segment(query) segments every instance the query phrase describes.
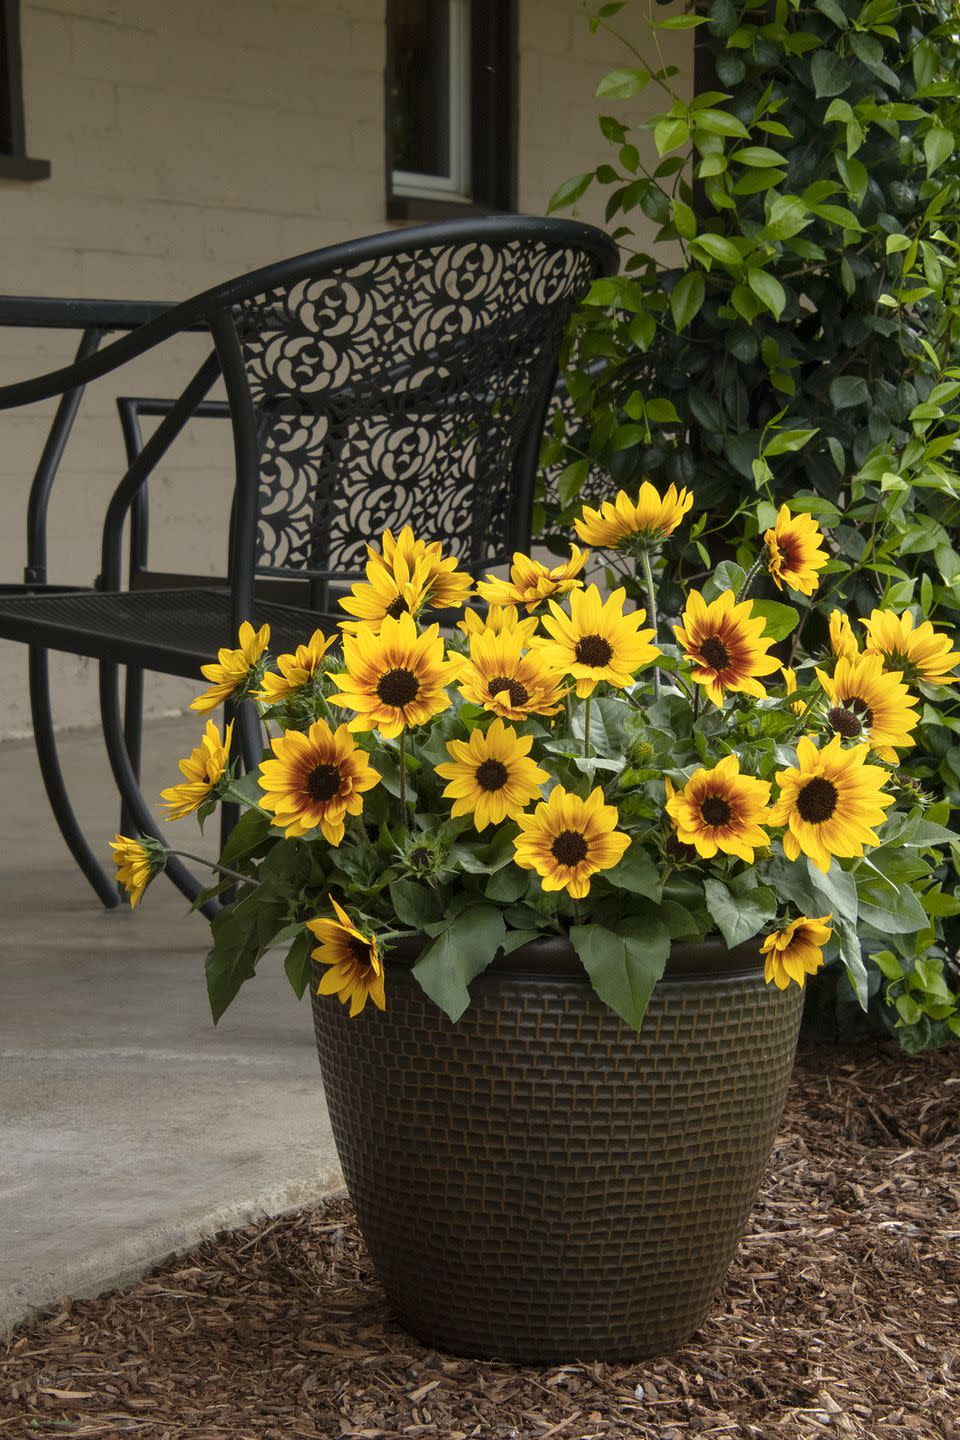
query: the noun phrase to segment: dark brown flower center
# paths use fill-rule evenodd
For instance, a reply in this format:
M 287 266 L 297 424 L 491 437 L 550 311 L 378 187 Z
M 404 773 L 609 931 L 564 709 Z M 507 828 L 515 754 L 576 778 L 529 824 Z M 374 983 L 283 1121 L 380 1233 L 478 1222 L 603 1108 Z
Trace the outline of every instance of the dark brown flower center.
M 348 942 L 351 955 L 355 962 L 363 968 L 367 969 L 371 968 L 371 950 L 368 942 L 351 935 Z
M 491 698 L 495 698 L 505 690 L 508 694 L 510 704 L 515 707 L 520 707 L 526 704 L 529 699 L 529 692 L 520 682 L 512 678 L 504 676 L 496 676 L 489 681 L 488 690 Z
M 551 846 L 551 852 L 559 864 L 572 868 L 587 858 L 589 848 L 588 843 L 584 835 L 580 832 L 568 830 L 564 830 L 556 836 Z
M 390 604 L 384 613 L 391 618 L 397 619 L 402 615 L 409 612 L 409 608 L 405 599 L 402 595 L 398 595 Z
M 499 760 L 492 758 L 487 758 L 477 768 L 475 774 L 476 781 L 481 788 L 490 792 L 500 790 L 506 784 L 509 777 L 507 767 Z
M 771 555 L 771 562 L 775 557 L 777 551 L 779 553 L 780 568 L 794 570 L 798 569 L 798 557 L 790 543 L 785 543 L 781 538 L 774 542 L 776 549 Z
M 718 636 L 709 636 L 700 643 L 700 653 L 704 661 L 715 671 L 719 672 L 727 668 L 730 663 L 730 656 L 728 650 Z
M 707 797 L 701 802 L 700 809 L 701 816 L 706 824 L 713 827 L 718 827 L 727 824 L 731 816 L 731 808 L 727 800 L 720 796 L 712 795 Z
M 320 803 L 328 801 L 338 794 L 342 785 L 342 778 L 340 768 L 337 764 L 322 763 L 317 765 L 307 774 L 305 784 L 308 793 L 313 800 Z
M 578 640 L 575 651 L 575 658 L 579 663 L 594 668 L 601 668 L 607 665 L 613 656 L 613 649 L 607 640 L 598 634 L 590 634 L 582 637 Z
M 811 824 L 819 824 L 829 820 L 836 810 L 839 794 L 835 784 L 823 777 L 814 777 L 799 790 L 796 801 L 797 810 L 804 821 Z
M 424 869 L 428 867 L 431 861 L 431 856 L 429 850 L 425 847 L 421 846 L 413 850 L 410 855 L 410 862 L 412 866 L 418 869 Z
M 862 733 L 864 727 L 860 718 L 853 709 L 841 704 L 832 708 L 827 715 L 828 723 L 835 732 L 846 738 L 858 738 Z
M 415 700 L 420 690 L 420 683 L 416 675 L 408 669 L 400 667 L 385 672 L 377 683 L 376 692 L 379 698 L 384 704 L 401 709 Z

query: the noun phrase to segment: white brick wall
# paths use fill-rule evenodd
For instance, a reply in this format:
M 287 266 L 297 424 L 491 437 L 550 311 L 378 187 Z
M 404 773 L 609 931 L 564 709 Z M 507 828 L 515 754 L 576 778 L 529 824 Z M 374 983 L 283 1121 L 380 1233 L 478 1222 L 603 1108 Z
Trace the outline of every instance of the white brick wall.
M 24 83 L 29 151 L 52 162 L 52 179 L 31 184 L 0 180 L 0 292 L 22 294 L 178 299 L 270 260 L 384 228 L 384 0 L 23 0 Z M 527 212 L 540 213 L 556 184 L 606 157 L 592 96 L 598 78 L 625 59 L 610 37 L 590 36 L 579 0 L 520 0 L 519 204 Z M 151 558 L 157 566 L 213 573 L 222 568 L 230 487 L 229 439 L 225 427 L 206 421 L 184 435 L 152 487 Z M 61 472 L 51 512 L 51 576 L 85 584 L 98 569 L 100 526 L 107 499 L 122 471 L 122 444 L 113 401 L 118 383 L 108 379 L 91 388 Z M 53 406 L 0 414 L 0 579 L 21 578 L 27 491 Z M 53 368 L 70 357 L 76 337 L 67 334 L 0 331 L 0 384 Z M 172 393 L 199 362 L 201 342 L 194 336 L 132 366 L 119 382 L 124 393 Z M 58 721 L 65 725 L 96 723 L 96 676 L 86 663 L 62 656 L 55 661 Z M 6 701 L 0 716 L 0 737 L 29 730 L 24 653 L 0 642 Z M 151 677 L 146 698 L 153 712 L 183 705 L 193 690 L 186 683 Z M 689 35 L 670 36 L 670 53 L 689 69 Z M 583 218 L 597 218 L 597 203 L 587 196 Z

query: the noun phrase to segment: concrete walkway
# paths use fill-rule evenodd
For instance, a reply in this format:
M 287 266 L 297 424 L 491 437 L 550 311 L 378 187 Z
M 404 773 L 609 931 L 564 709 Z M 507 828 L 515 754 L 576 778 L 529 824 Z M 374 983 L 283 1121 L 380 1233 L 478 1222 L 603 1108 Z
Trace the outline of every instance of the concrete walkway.
M 215 1029 L 210 1019 L 202 977 L 208 930 L 166 879 L 158 879 L 138 908 L 105 912 L 75 867 L 50 816 L 30 742 L 0 743 L 0 1183 L 0 1329 L 67 1294 L 89 1296 L 131 1280 L 165 1255 L 229 1226 L 310 1203 L 342 1184 L 322 1094 L 307 1001 L 298 1005 L 278 962 L 266 962 Z M 106 845 L 117 829 L 115 795 L 98 733 L 65 735 L 61 753 L 75 805 L 90 838 Z M 192 716 L 147 727 L 145 791 L 149 797 L 176 778 L 176 760 L 195 744 L 203 723 Z M 168 827 L 187 849 L 201 849 L 193 821 Z

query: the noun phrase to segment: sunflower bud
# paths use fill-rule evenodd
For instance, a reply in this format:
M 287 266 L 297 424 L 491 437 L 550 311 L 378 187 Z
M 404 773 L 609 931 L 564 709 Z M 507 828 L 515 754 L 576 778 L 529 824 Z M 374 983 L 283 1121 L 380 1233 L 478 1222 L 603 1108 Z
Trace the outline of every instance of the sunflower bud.
M 654 752 L 653 746 L 645 739 L 636 736 L 629 744 L 626 751 L 626 758 L 629 765 L 638 769 L 642 769 L 648 766 L 653 758 Z

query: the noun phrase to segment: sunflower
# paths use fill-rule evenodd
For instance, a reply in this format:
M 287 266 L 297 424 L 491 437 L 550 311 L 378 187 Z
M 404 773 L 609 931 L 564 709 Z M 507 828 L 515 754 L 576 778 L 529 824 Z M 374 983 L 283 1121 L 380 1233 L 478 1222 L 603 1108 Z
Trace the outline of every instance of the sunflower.
M 637 544 L 655 545 L 673 532 L 693 505 L 693 495 L 685 488 L 678 493 L 675 485 L 671 484 L 663 497 L 648 480 L 644 480 L 636 500 L 632 501 L 624 490 L 619 491 L 614 502 L 603 502 L 599 511 L 584 506 L 582 516 L 574 521 L 576 533 L 586 544 L 600 548 L 635 548 Z
M 338 846 L 344 837 L 344 815 L 360 815 L 363 805 L 362 794 L 375 786 L 382 778 L 370 765 L 367 753 L 357 747 L 345 723 L 333 732 L 325 719 L 313 723 L 305 734 L 292 729 L 271 742 L 274 758 L 261 761 L 259 783 L 266 793 L 260 802 L 263 809 L 273 814 L 275 826 L 285 830 L 286 838 L 301 836 L 318 827 L 331 845 Z
M 624 616 L 623 609 L 626 591 L 618 588 L 602 603 L 597 585 L 590 585 L 587 590 L 572 593 L 569 598 L 569 615 L 554 601 L 549 602 L 551 615 L 543 618 L 543 627 L 553 639 L 540 642 L 537 647 L 541 659 L 554 671 L 571 675 L 576 680 L 576 692 L 579 698 L 588 697 L 602 680 L 621 690 L 631 683 L 634 673 L 660 655 L 660 650 L 650 642 L 654 635 L 653 629 L 640 629 L 646 616 L 643 609 Z
M 698 768 L 681 792 L 668 795 L 666 809 L 672 820 L 680 843 L 694 847 L 702 858 L 711 859 L 720 851 L 753 864 L 755 849 L 769 845 L 769 836 L 760 826 L 770 821 L 769 800 L 771 787 L 769 782 L 740 774 L 738 756 L 728 754 L 712 769 Z
M 382 557 L 370 545 L 367 552 L 371 559 L 379 559 L 382 564 L 398 575 L 402 574 L 404 565 L 411 575 L 419 567 L 428 596 L 428 603 L 435 608 L 456 608 L 462 606 L 473 592 L 474 582 L 473 577 L 459 569 L 456 557 L 443 558 L 441 543 L 415 540 L 411 526 L 405 525 L 396 540 L 391 531 L 385 530 L 382 537 Z
M 186 780 L 162 791 L 160 796 L 170 812 L 165 818 L 169 821 L 181 818 L 198 809 L 210 798 L 227 772 L 233 727 L 233 722 L 227 725 L 223 739 L 215 722 L 209 719 L 199 746 L 192 750 L 189 756 L 179 761 L 179 768 Z
M 781 990 L 786 990 L 792 980 L 802 988 L 807 974 L 815 974 L 823 964 L 822 947 L 831 939 L 832 929 L 827 923 L 832 917 L 832 913 L 818 918 L 800 917 L 765 938 L 761 946 L 761 952 L 765 957 L 764 979 L 768 984 L 772 982 Z
M 913 709 L 918 703 L 901 682 L 900 673 L 884 671 L 882 656 L 869 651 L 850 659 L 839 659 L 832 677 L 817 668 L 817 677 L 832 702 L 826 718 L 832 730 L 841 736 L 865 741 L 882 760 L 896 765 L 898 758 L 895 747 L 906 748 L 916 744 L 910 734 L 920 719 Z
M 960 652 L 952 651 L 949 637 L 935 632 L 931 623 L 927 620 L 914 629 L 914 616 L 907 610 L 899 616 L 890 611 L 875 609 L 863 623 L 868 633 L 866 649 L 881 655 L 885 669 L 899 671 L 905 679 L 933 685 L 955 684 L 958 677 L 948 673 L 960 663 Z
M 351 731 L 379 730 L 385 738 L 393 738 L 409 727 L 426 723 L 432 716 L 448 708 L 449 702 L 444 686 L 454 680 L 457 667 L 444 658 L 444 643 L 435 623 L 419 635 L 412 617 L 405 613 L 398 618 L 386 617 L 378 633 L 362 628 L 353 636 L 344 636 L 345 672 L 330 677 L 343 693 L 330 702 L 360 712 L 348 723 Z
M 762 617 L 752 618 L 752 601 L 736 602 L 732 590 L 727 590 L 708 604 L 699 592 L 690 590 L 682 619 L 684 625 L 673 627 L 678 640 L 693 666 L 692 678 L 705 687 L 707 695 L 718 707 L 723 705 L 725 691 L 741 692 L 763 699 L 767 692 L 756 677 L 772 673 L 780 667 L 778 660 L 767 653 L 772 640 L 763 638 L 765 623 Z
M 829 557 L 822 548 L 823 535 L 815 521 L 808 513 L 802 513 L 792 516 L 788 505 L 783 503 L 777 515 L 774 526 L 765 532 L 764 539 L 767 546 L 767 568 L 779 590 L 785 585 L 804 595 L 811 595 L 820 583 L 816 572 L 826 566 Z
M 116 872 L 117 883 L 122 885 L 129 896 L 132 909 L 137 905 L 150 882 L 165 868 L 167 852 L 165 847 L 150 837 L 133 838 L 117 834 L 111 845 Z
M 278 656 L 276 661 L 280 674 L 265 672 L 262 678 L 262 689 L 253 695 L 256 700 L 272 705 L 285 701 L 311 683 L 320 671 L 325 655 L 331 647 L 338 643 L 339 636 L 326 637 L 318 628 L 313 633 L 308 643 L 299 645 L 295 652 Z
M 514 605 L 489 604 L 486 616 L 482 616 L 471 608 L 465 609 L 463 619 L 458 622 L 458 627 L 468 638 L 473 635 L 488 632 L 498 633 L 509 630 L 517 630 L 526 643 L 537 630 L 538 622 L 536 615 L 520 620 L 518 608 Z
M 486 581 L 477 583 L 478 593 L 491 604 L 506 605 L 524 605 L 532 612 L 546 600 L 582 587 L 583 581 L 577 578 L 589 559 L 589 551 L 582 551 L 572 544 L 570 560 L 551 569 L 521 552 L 515 552 L 508 581 L 488 574 Z
M 457 677 L 463 697 L 505 719 L 520 721 L 533 714 L 553 715 L 562 707 L 565 694 L 561 676 L 548 668 L 538 651 L 524 652 L 524 640 L 520 632 L 516 629 L 498 632 L 482 632 L 471 637 L 469 660 L 464 659 Z
M 384 969 L 375 935 L 366 936 L 352 924 L 348 915 L 330 895 L 330 902 L 338 919 L 319 918 L 306 922 L 306 926 L 321 944 L 310 953 L 316 961 L 330 967 L 322 976 L 317 988 L 317 994 L 336 994 L 343 1005 L 350 1001 L 350 1019 L 362 1013 L 368 998 L 381 1010 L 385 1010 L 385 992 Z
M 338 604 L 357 619 L 341 621 L 341 629 L 348 633 L 356 633 L 359 629 L 369 627 L 378 629 L 386 617 L 398 618 L 402 614 L 418 615 L 428 602 L 428 592 L 425 576 L 418 564 L 410 571 L 402 557 L 398 557 L 396 570 L 386 567 L 379 558 L 368 562 L 366 568 L 368 583 L 358 582 L 352 585 L 350 595 L 339 599 Z
M 211 711 L 236 694 L 243 694 L 253 683 L 258 682 L 261 658 L 269 640 L 270 631 L 268 623 L 255 632 L 251 623 L 244 621 L 239 628 L 239 649 L 220 648 L 217 661 L 201 666 L 201 674 L 213 683 L 210 688 L 192 702 L 190 708 L 203 713 Z
M 894 803 L 894 797 L 883 792 L 888 773 L 878 766 L 865 763 L 870 751 L 866 743 L 843 751 L 840 736 L 836 734 L 822 751 L 807 737 L 800 738 L 797 749 L 799 767 L 778 772 L 776 778 L 781 791 L 771 813 L 771 823 L 789 827 L 783 837 L 784 852 L 791 861 L 805 853 L 824 874 L 830 869 L 831 857 L 861 857 L 864 845 L 881 843 L 873 828 L 883 822 L 886 808 Z
M 859 647 L 847 615 L 838 609 L 833 609 L 829 617 L 829 633 L 830 645 L 833 656 L 837 659 L 854 659 L 859 652 Z
M 528 756 L 533 743 L 533 736 L 521 737 L 498 717 L 494 719 L 485 735 L 479 728 L 473 730 L 468 741 L 451 740 L 445 745 L 453 760 L 436 766 L 436 774 L 450 781 L 443 793 L 445 797 L 454 801 L 451 811 L 453 817 L 473 813 L 475 829 L 481 833 L 490 823 L 498 824 L 508 817 L 516 817 L 531 800 L 539 796 L 540 788 L 551 777 Z
M 514 841 L 516 865 L 534 870 L 540 875 L 544 891 L 554 891 L 566 888 L 573 899 L 582 899 L 589 893 L 591 876 L 597 872 L 615 867 L 631 842 L 629 836 L 615 829 L 619 818 L 616 808 L 605 804 L 601 787 L 595 788 L 586 801 L 557 785 L 546 801 L 539 804 L 533 813 L 514 817 L 521 831 Z

